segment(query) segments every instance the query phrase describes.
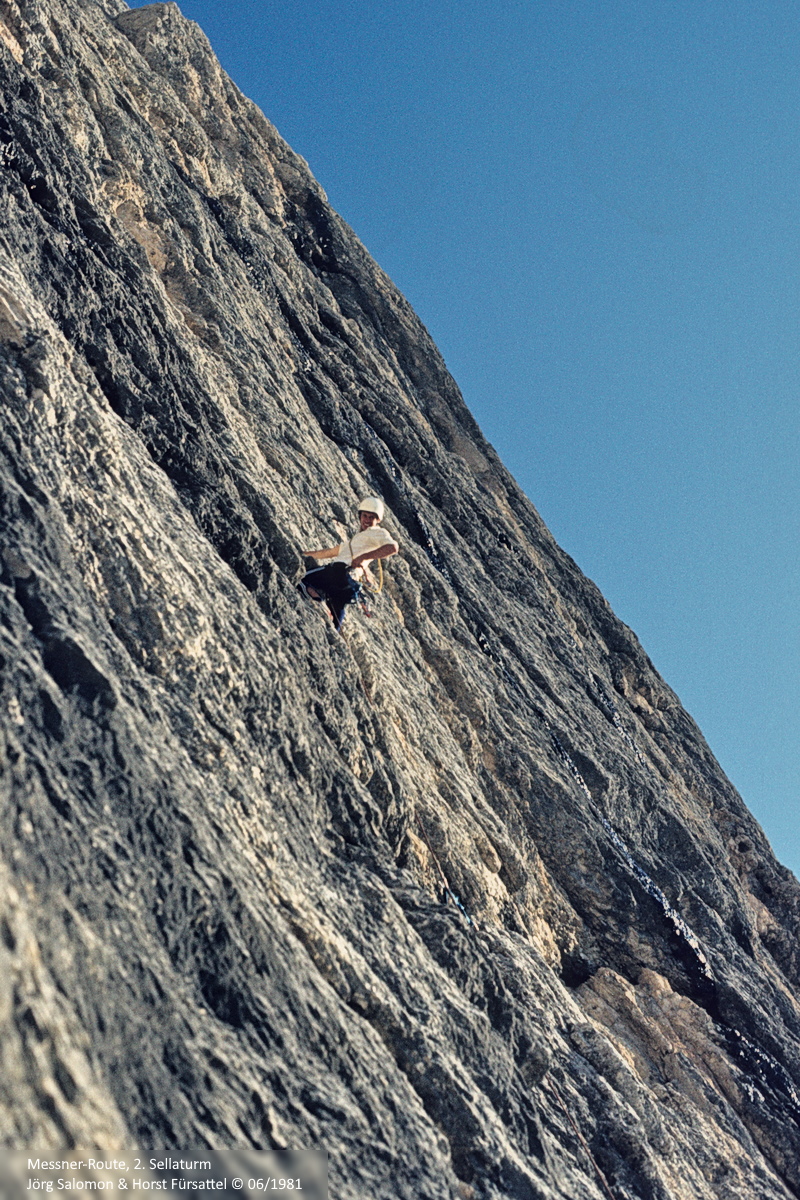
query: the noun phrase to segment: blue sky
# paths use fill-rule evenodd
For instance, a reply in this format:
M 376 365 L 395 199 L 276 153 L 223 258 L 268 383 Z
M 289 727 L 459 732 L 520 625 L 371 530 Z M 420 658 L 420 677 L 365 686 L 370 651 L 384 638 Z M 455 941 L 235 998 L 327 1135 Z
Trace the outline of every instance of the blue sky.
M 292 0 L 182 0 L 181 10 L 204 28 L 227 71 L 307 160 L 334 205 L 412 303 L 436 341 L 479 423 L 566 550 L 603 591 L 702 728 L 719 761 L 763 825 L 779 857 L 800 875 L 798 561 L 800 404 L 800 7 L 785 0 L 635 0 L 458 0 Z

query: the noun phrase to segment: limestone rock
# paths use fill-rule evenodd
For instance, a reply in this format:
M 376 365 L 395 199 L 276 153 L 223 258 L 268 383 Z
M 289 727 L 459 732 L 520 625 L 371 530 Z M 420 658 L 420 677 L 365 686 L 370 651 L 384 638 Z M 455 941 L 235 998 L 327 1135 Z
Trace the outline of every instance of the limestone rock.
M 337 1197 L 628 1198 L 767 1200 L 798 1194 L 800 1042 L 797 880 L 781 866 L 689 716 L 593 584 L 560 549 L 476 426 L 424 327 L 325 198 L 303 162 L 221 70 L 203 34 L 170 3 L 129 11 L 121 0 L 4 0 L 0 7 L 0 375 L 3 399 L 0 468 L 0 771 L 2 870 L 0 874 L 0 1127 L 6 1148 L 181 1151 L 193 1147 L 326 1147 Z M 369 621 L 354 611 L 339 637 L 296 589 L 303 546 L 341 541 L 364 492 L 381 493 L 401 549 Z

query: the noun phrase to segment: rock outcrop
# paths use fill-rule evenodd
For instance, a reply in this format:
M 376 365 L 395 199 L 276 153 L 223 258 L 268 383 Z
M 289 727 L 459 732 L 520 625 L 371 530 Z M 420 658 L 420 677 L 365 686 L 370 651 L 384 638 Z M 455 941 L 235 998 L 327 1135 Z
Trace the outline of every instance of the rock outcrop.
M 46 1155 L 81 1146 L 100 1154 L 230 1146 L 327 1148 L 335 1197 L 764 1200 L 800 1195 L 799 883 L 780 864 L 695 726 L 629 630 L 557 544 L 476 427 L 425 328 L 328 202 L 304 163 L 223 73 L 201 31 L 170 3 L 129 11 L 121 0 L 0 0 L 0 145 L 1 611 L 0 1143 Z M 353 611 L 340 637 L 297 590 L 302 548 L 344 538 L 360 494 L 381 493 L 400 546 L 370 620 Z

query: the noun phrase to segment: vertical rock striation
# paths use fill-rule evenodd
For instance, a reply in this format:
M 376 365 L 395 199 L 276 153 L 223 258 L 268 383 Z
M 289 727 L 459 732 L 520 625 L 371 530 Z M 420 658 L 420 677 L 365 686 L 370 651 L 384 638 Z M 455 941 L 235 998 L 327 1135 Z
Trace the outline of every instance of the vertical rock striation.
M 79 1145 L 110 1156 L 127 1147 L 178 1152 L 197 1146 L 320 1146 L 329 1149 L 335 1196 L 374 1198 L 566 1198 L 774 1200 L 800 1195 L 800 1038 L 797 880 L 781 866 L 696 728 L 629 630 L 556 543 L 476 427 L 425 328 L 336 213 L 302 161 L 222 72 L 202 32 L 170 3 L 129 11 L 121 0 L 0 0 L 0 379 L 2 385 L 0 695 L 0 1135 L 3 1144 L 47 1154 Z M 364 491 L 383 494 L 401 548 L 370 622 L 354 613 L 340 638 L 296 592 L 300 546 L 343 536 Z M 465 909 L 439 901 L 443 876 Z

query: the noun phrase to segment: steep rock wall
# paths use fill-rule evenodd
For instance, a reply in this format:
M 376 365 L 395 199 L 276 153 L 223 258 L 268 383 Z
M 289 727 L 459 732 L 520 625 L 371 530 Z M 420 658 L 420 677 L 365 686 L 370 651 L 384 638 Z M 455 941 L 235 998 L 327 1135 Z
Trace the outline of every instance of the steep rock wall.
M 132 11 L 113 0 L 1 0 L 0 237 L 2 791 L 0 1119 L 4 1144 L 29 1149 L 300 1145 L 328 1148 L 335 1196 L 420 1197 L 785 1197 L 798 1194 L 800 1047 L 797 881 L 779 863 L 695 726 L 627 628 L 559 547 L 478 430 L 423 326 L 326 200 L 307 168 L 222 72 L 202 32 L 169 3 Z M 371 620 L 351 614 L 340 637 L 296 591 L 301 547 L 344 537 L 364 491 L 383 494 L 400 547 Z M 439 900 L 443 875 L 469 915 Z

